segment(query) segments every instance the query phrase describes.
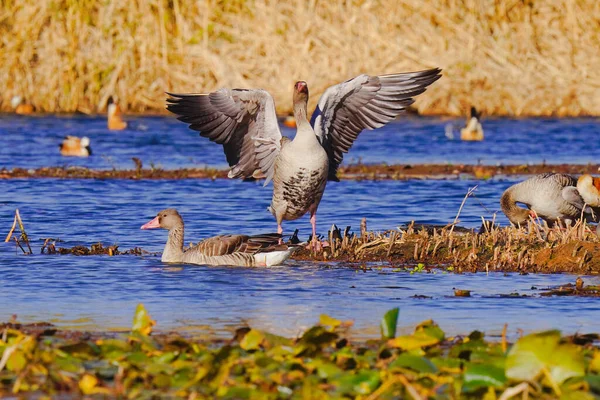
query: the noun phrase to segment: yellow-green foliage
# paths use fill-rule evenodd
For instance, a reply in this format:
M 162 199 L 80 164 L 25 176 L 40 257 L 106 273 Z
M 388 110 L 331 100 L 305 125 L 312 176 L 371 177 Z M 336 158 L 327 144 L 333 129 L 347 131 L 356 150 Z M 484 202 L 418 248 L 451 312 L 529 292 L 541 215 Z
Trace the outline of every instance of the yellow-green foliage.
M 110 0 L 0 0 L 0 109 L 9 111 L 11 97 L 20 94 L 42 111 L 73 111 L 94 112 L 102 109 L 109 95 L 117 95 L 122 106 L 129 111 L 164 110 L 164 92 L 210 91 L 223 86 L 266 88 L 274 95 L 280 112 L 290 110 L 292 86 L 296 80 L 307 79 L 312 95 L 318 95 L 328 86 L 363 72 L 380 74 L 439 66 L 444 69 L 444 77 L 415 103 L 420 112 L 463 114 L 472 103 L 488 114 L 511 115 L 563 115 L 600 114 L 600 82 L 597 71 L 600 60 L 600 2 L 593 0 L 326 0 L 220 0 L 215 1 L 169 0 L 126 1 Z

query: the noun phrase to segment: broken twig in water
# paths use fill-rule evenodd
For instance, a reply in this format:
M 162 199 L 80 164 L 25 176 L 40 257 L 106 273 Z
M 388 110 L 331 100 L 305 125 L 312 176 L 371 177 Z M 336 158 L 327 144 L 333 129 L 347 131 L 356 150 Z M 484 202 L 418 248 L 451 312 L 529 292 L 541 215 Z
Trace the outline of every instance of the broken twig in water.
M 16 237 L 14 238 L 16 242 L 25 254 L 32 254 L 32 250 L 30 246 L 29 240 L 26 232 L 18 209 L 16 209 L 15 213 L 15 217 L 10 231 L 5 240 L 5 242 L 10 241 L 15 229 L 17 223 L 19 225 L 19 229 L 21 233 L 21 237 L 22 241 L 26 244 L 29 251 L 28 253 L 24 250 L 19 241 Z

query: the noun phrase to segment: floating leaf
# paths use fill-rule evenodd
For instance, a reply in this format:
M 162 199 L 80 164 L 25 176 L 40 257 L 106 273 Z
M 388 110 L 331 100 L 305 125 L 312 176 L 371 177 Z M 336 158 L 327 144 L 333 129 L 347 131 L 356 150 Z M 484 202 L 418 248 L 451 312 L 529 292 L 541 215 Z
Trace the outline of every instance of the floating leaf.
M 521 380 L 534 380 L 546 368 L 555 384 L 559 385 L 569 378 L 583 376 L 585 372 L 585 367 L 583 355 L 575 345 L 569 344 L 559 344 L 561 333 L 555 330 L 524 336 L 516 342 L 508 353 L 506 363 L 506 376 L 512 379 Z
M 339 386 L 338 390 L 343 393 L 351 395 L 360 394 L 364 395 L 372 393 L 380 385 L 381 381 L 378 371 L 364 370 L 356 374 L 352 375 L 343 375 L 339 380 Z
M 143 335 L 148 335 L 152 332 L 152 328 L 155 324 L 155 321 L 151 319 L 147 311 L 142 303 L 137 305 L 137 306 L 133 320 L 132 331 L 137 332 Z
M 251 329 L 243 338 L 240 342 L 240 347 L 245 350 L 258 350 L 265 337 L 263 333 L 255 329 Z
M 9 371 L 18 372 L 22 371 L 25 366 L 27 362 L 25 355 L 22 350 L 16 349 L 18 350 L 14 350 L 8 359 L 6 366 Z M 8 349 L 4 351 L 9 351 Z
M 321 314 L 319 320 L 319 324 L 323 326 L 329 327 L 332 332 L 334 330 L 342 324 L 342 321 L 331 317 L 325 314 Z
M 415 333 L 421 332 L 429 336 L 436 338 L 440 341 L 444 340 L 445 336 L 444 332 L 436 323 L 431 320 L 426 321 L 422 322 L 415 328 Z
M 426 358 L 419 356 L 407 353 L 401 353 L 389 366 L 390 369 L 397 368 L 406 368 L 414 370 L 421 373 L 436 373 L 438 370 L 436 366 L 432 362 Z
M 399 308 L 397 307 L 387 311 L 383 317 L 380 324 L 381 330 L 381 334 L 382 338 L 386 339 L 390 339 L 395 337 L 396 333 L 398 317 L 399 313 Z
M 397 347 L 407 351 L 418 349 L 436 344 L 444 339 L 444 333 L 433 321 L 429 320 L 422 323 L 417 326 L 413 335 L 408 335 L 400 336 L 394 339 L 389 340 L 388 344 L 393 347 Z
M 492 365 L 476 364 L 470 364 L 466 369 L 464 373 L 464 383 L 463 390 L 470 391 L 478 389 L 482 387 L 493 387 L 500 388 L 505 386 L 507 380 L 504 369 Z
M 87 395 L 95 393 L 95 388 L 98 383 L 98 379 L 94 376 L 89 374 L 85 374 L 80 380 L 78 384 L 79 387 L 82 392 L 82 393 Z
M 334 378 L 343 374 L 343 370 L 341 369 L 335 365 L 330 363 L 324 363 L 317 367 L 317 373 L 320 378 L 325 379 L 329 379 Z
M 590 393 L 579 390 L 575 391 L 571 391 L 563 392 L 560 397 L 560 400 L 597 400 L 597 397 L 596 397 Z

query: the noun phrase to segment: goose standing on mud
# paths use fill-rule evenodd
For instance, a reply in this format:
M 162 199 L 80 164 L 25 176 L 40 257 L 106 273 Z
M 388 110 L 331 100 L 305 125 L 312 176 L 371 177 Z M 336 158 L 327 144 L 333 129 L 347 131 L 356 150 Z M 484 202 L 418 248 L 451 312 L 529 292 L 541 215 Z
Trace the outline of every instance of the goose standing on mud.
M 229 178 L 266 177 L 265 185 L 273 179 L 273 196 L 269 211 L 276 217 L 278 233 L 283 233 L 282 220 L 296 220 L 310 211 L 313 239 L 316 244 L 316 212 L 328 180 L 338 181 L 336 173 L 344 154 L 348 151 L 362 130 L 379 128 L 393 120 L 407 107 L 414 102 L 413 97 L 424 92 L 428 86 L 440 78 L 441 69 L 376 76 L 362 75 L 328 88 L 321 97 L 309 123 L 307 109 L 309 93 L 307 84 L 303 80 L 295 83 L 293 95 L 293 110 L 298 130 L 293 140 L 282 136 L 278 123 L 273 99 L 267 91 L 258 89 L 222 89 L 209 94 L 171 94 L 167 101 L 167 109 L 179 116 L 179 120 L 189 124 L 191 129 L 200 131 L 200 135 L 222 145 L 230 167 Z
M 544 220 L 551 226 L 559 220 L 570 225 L 580 218 L 584 205 L 584 201 L 576 187 L 577 181 L 569 175 L 556 173 L 548 173 L 537 175 L 510 187 L 503 194 L 500 201 L 502 210 L 511 222 L 516 225 L 526 224 L 530 216 L 534 218 L 538 217 Z M 587 207 L 584 216 L 585 220 L 591 219 L 590 211 Z M 527 209 L 519 207 L 516 203 L 522 203 L 527 206 Z
M 480 119 L 481 114 L 477 112 L 476 107 L 471 107 L 469 119 L 465 128 L 461 129 L 461 140 L 466 141 L 482 141 L 484 138 L 484 134 Z
M 297 247 L 278 243 L 282 235 L 273 233 L 253 236 L 241 235 L 223 235 L 207 238 L 193 247 L 184 250 L 184 222 L 179 213 L 174 209 L 166 209 L 159 212 L 155 218 L 143 225 L 140 229 L 154 229 L 161 228 L 169 230 L 169 235 L 160 261 L 168 263 L 182 263 L 206 265 L 260 266 L 267 266 L 280 265 L 290 256 Z

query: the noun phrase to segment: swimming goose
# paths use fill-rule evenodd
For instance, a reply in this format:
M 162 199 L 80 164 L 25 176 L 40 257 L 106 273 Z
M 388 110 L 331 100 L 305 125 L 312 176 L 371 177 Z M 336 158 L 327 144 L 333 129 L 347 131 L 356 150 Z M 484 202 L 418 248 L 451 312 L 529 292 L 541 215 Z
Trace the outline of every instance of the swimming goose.
M 584 206 L 584 202 L 576 187 L 577 181 L 570 175 L 554 173 L 546 173 L 537 175 L 510 187 L 503 194 L 500 201 L 502 210 L 511 222 L 516 225 L 526 223 L 530 216 L 542 218 L 551 226 L 558 220 L 570 225 L 581 217 L 581 211 Z M 587 207 L 583 217 L 587 220 L 591 218 L 590 211 Z M 527 206 L 527 209 L 519 207 L 516 203 L 522 203 Z
M 109 130 L 124 130 L 127 126 L 127 122 L 123 121 L 121 111 L 119 105 L 114 102 L 112 96 L 109 96 L 107 104 L 107 122 Z
M 482 126 L 480 122 L 480 118 L 481 114 L 477 112 L 476 107 L 471 107 L 469 119 L 465 128 L 461 129 L 461 140 L 466 141 L 482 141 L 484 138 L 484 134 Z
M 297 247 L 280 244 L 281 235 L 272 233 L 252 236 L 242 235 L 225 235 L 215 236 L 204 240 L 193 247 L 184 250 L 184 221 L 176 209 L 166 209 L 159 212 L 155 218 L 142 226 L 141 229 L 150 229 L 163 228 L 169 231 L 168 239 L 161 260 L 168 263 L 183 263 L 207 265 L 263 266 L 280 265 L 290 256 Z
M 28 104 L 25 100 L 25 99 L 20 96 L 14 96 L 11 100 L 11 104 L 16 114 L 24 115 L 31 114 L 35 111 L 35 110 L 32 104 Z
M 84 137 L 80 138 L 75 136 L 65 136 L 64 140 L 59 146 L 61 155 L 66 156 L 71 156 L 86 157 L 92 154 L 92 151 L 90 147 L 90 141 L 88 137 Z
M 269 211 L 276 217 L 278 233 L 283 233 L 282 220 L 296 220 L 310 211 L 313 238 L 316 242 L 316 212 L 328 180 L 339 181 L 336 174 L 344 154 L 348 151 L 362 130 L 379 128 L 392 121 L 414 101 L 413 97 L 424 92 L 428 86 L 440 78 L 441 69 L 376 76 L 362 75 L 328 88 L 321 97 L 309 123 L 307 115 L 308 87 L 305 81 L 296 82 L 293 93 L 293 110 L 298 130 L 293 140 L 283 137 L 279 128 L 273 99 L 267 91 L 258 89 L 230 89 L 224 88 L 209 94 L 169 94 L 167 109 L 178 115 L 178 119 L 189 124 L 191 129 L 200 131 L 200 135 L 222 145 L 230 168 L 228 176 L 232 178 L 266 177 L 265 185 L 273 179 L 273 195 Z

